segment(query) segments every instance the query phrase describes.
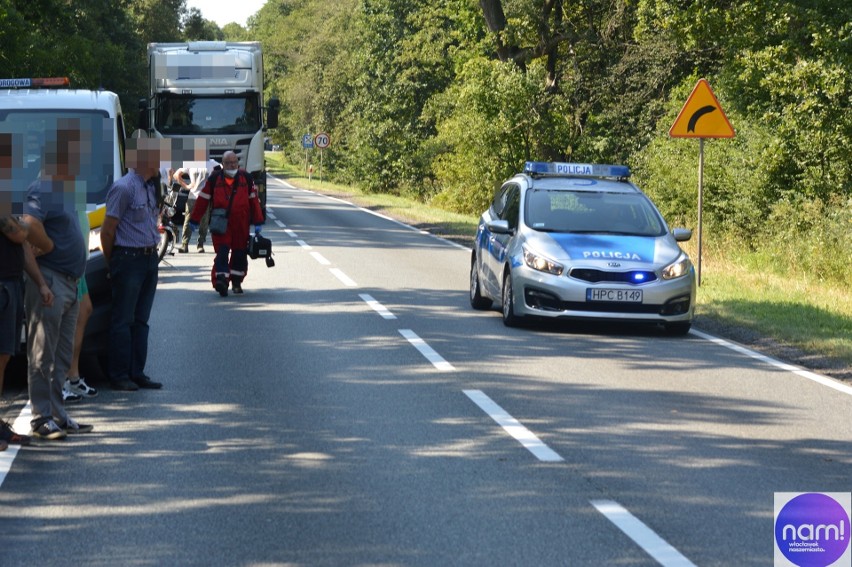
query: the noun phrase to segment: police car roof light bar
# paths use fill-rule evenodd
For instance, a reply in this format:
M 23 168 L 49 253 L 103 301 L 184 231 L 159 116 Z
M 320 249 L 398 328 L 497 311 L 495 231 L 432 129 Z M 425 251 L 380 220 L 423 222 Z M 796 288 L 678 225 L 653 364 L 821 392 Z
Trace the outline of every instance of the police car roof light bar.
M 573 176 L 588 177 L 626 178 L 630 176 L 629 166 L 620 165 L 591 164 L 573 163 L 549 162 L 542 162 L 526 161 L 524 169 L 524 173 L 539 175 Z
M 66 87 L 70 86 L 70 81 L 68 77 L 50 77 L 48 78 L 0 78 L 0 88 L 36 88 L 41 87 L 45 88 L 54 87 Z

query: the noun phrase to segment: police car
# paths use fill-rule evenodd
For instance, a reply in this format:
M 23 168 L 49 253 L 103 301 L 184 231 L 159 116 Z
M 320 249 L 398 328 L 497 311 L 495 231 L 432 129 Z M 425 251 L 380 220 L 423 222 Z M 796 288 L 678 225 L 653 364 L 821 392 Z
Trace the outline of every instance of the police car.
M 584 320 L 634 321 L 661 324 L 669 334 L 682 335 L 689 331 L 694 315 L 696 284 L 694 266 L 677 243 L 689 240 L 692 234 L 688 229 L 669 229 L 656 207 L 629 179 L 630 173 L 626 166 L 570 163 L 527 162 L 523 171 L 504 183 L 487 211 L 481 216 L 471 256 L 470 285 L 470 303 L 474 309 L 489 309 L 495 301 L 502 307 L 503 323 L 514 326 L 529 318 L 566 318 Z

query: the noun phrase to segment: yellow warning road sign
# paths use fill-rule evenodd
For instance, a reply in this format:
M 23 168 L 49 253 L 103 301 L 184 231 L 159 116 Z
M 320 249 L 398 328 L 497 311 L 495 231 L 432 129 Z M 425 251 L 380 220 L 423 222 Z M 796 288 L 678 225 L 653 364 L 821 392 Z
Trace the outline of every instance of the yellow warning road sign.
M 733 138 L 735 133 L 728 119 L 708 83 L 705 79 L 700 79 L 696 85 L 669 131 L 670 137 L 699 138 Z

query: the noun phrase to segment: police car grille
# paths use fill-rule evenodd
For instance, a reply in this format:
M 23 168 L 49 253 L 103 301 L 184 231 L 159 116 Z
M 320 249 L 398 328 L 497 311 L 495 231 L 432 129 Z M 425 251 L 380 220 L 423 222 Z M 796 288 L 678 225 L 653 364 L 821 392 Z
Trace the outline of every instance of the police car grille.
M 655 273 L 651 271 L 638 270 L 623 272 L 613 272 L 594 269 L 580 268 L 574 268 L 569 271 L 569 276 L 576 279 L 593 283 L 604 282 L 626 283 L 633 284 L 641 283 L 643 284 L 654 281 L 658 278 Z
M 597 302 L 592 303 L 582 302 L 561 302 L 561 306 L 562 310 L 571 311 L 593 312 L 604 313 L 622 313 L 645 314 L 659 314 L 663 306 L 659 305 L 631 303 L 621 303 L 615 302 L 611 303 Z

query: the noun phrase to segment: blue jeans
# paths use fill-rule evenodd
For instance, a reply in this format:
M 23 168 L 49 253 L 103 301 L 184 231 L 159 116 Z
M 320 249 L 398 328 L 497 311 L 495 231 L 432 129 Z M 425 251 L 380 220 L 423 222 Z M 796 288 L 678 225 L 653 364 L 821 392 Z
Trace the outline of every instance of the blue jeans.
M 148 322 L 153 303 L 158 281 L 158 258 L 156 253 L 143 254 L 139 249 L 115 247 L 111 256 L 109 264 L 112 289 L 112 301 L 109 364 L 109 377 L 112 382 L 139 378 L 143 376 L 147 358 L 149 329 Z

